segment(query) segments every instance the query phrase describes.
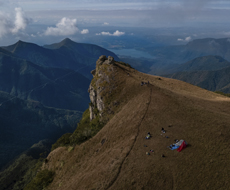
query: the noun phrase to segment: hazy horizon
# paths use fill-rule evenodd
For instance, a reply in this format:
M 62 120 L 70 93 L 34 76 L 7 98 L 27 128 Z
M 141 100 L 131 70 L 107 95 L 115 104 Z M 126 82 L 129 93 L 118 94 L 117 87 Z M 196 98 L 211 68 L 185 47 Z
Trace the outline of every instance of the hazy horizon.
M 185 0 L 166 1 L 154 0 L 145 0 L 141 1 L 133 0 L 119 0 L 115 2 L 110 0 L 87 0 L 83 1 L 75 0 L 68 0 L 64 1 L 56 0 L 43 1 L 33 0 L 12 0 L 6 1 L 0 0 L 0 46 L 13 44 L 19 40 L 35 43 L 42 45 L 58 42 L 67 37 L 75 41 L 80 42 L 95 43 L 99 45 L 103 45 L 102 41 L 108 40 L 116 46 L 116 41 L 137 40 L 149 41 L 149 43 L 166 44 L 183 44 L 195 39 L 208 37 L 225 38 L 230 37 L 230 28 L 228 19 L 230 15 L 230 2 L 226 1 L 202 0 L 194 0 L 189 2 Z M 162 42 L 163 36 L 166 39 Z

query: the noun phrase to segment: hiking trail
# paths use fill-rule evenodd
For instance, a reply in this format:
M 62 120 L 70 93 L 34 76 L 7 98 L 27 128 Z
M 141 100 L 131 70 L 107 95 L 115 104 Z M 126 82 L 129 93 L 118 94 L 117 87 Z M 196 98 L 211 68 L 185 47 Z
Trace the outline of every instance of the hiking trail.
M 150 103 L 151 103 L 152 91 L 152 87 L 149 87 L 150 89 L 150 94 L 149 99 L 146 110 L 142 118 L 141 119 L 140 123 L 137 126 L 137 133 L 134 140 L 133 144 L 132 144 L 130 149 L 122 161 L 120 167 L 119 165 L 118 171 L 115 177 L 114 178 L 109 184 L 107 188 L 104 188 L 107 190 L 111 188 L 118 178 L 120 174 L 122 167 L 125 161 L 129 155 L 133 148 L 136 142 L 138 135 L 139 135 L 140 127 L 148 111 Z M 150 86 L 150 84 L 148 85 Z

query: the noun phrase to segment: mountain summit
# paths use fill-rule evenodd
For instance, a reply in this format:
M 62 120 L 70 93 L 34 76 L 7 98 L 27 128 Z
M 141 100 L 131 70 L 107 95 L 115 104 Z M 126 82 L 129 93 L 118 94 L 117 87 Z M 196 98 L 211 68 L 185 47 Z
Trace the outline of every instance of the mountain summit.
M 91 79 L 90 72 L 94 67 L 94 64 L 101 55 L 109 56 L 110 55 L 114 57 L 114 59 L 118 61 L 119 59 L 114 53 L 94 44 L 77 43 L 67 38 L 60 42 L 51 45 L 39 46 L 35 44 L 19 41 L 13 45 L 7 46 L 2 48 L 11 52 L 15 56 L 25 59 L 34 63 L 35 64 L 47 67 L 51 67 L 64 68 L 72 69 L 79 72 L 85 76 Z
M 63 46 L 69 46 L 77 43 L 68 38 L 65 38 L 65 39 L 58 43 L 56 43 L 49 45 L 44 45 L 43 47 L 50 49 L 58 49 Z
M 58 147 L 51 152 L 43 165 L 43 171 L 51 171 L 55 173 L 51 184 L 46 188 L 50 190 L 99 189 L 122 189 L 196 189 L 226 189 L 230 186 L 229 177 L 230 141 L 229 137 L 230 133 L 230 99 L 228 98 L 181 81 L 141 73 L 125 64 L 103 56 L 96 62 L 96 70 L 92 71 L 93 77 L 89 89 L 91 102 L 89 110 L 84 113 L 82 120 L 76 130 L 70 137 L 68 146 Z M 188 142 L 187 148 L 180 152 L 166 148 L 174 143 L 176 139 L 182 139 Z M 94 136 L 93 135 L 96 126 L 96 120 L 105 126 Z M 83 139 L 91 138 L 84 142 L 79 143 L 80 134 Z M 151 133 L 151 137 L 146 139 L 147 133 Z

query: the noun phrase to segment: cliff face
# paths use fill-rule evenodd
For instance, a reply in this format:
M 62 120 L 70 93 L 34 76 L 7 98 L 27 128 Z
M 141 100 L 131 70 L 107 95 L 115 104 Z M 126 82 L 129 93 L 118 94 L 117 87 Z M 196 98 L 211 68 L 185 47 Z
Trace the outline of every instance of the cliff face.
M 96 69 L 92 71 L 91 72 L 93 76 L 93 78 L 88 90 L 91 102 L 89 106 L 90 114 L 90 119 L 91 121 L 96 117 L 97 112 L 99 115 L 101 119 L 103 115 L 106 110 L 105 109 L 105 102 L 107 97 L 108 99 L 108 94 L 106 93 L 111 93 L 111 90 L 115 88 L 114 83 L 114 72 L 113 74 L 114 68 L 114 58 L 110 56 L 109 56 L 107 60 L 106 56 L 100 56 L 100 57 L 96 63 Z

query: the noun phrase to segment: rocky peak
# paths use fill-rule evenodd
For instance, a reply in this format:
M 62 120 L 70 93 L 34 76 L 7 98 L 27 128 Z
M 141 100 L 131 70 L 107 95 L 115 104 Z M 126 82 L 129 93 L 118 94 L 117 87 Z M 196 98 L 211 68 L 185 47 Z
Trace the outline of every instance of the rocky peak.
M 111 87 L 111 80 L 110 78 L 113 72 L 114 68 L 113 63 L 114 65 L 114 58 L 108 55 L 108 59 L 105 55 L 101 55 L 103 56 L 100 56 L 96 63 L 96 69 L 90 72 L 93 76 L 93 78 L 88 90 L 91 102 L 89 107 L 90 113 L 90 120 L 92 121 L 97 115 L 100 117 L 102 116 L 104 112 L 105 106 L 104 100 L 105 96 L 104 96 Z

